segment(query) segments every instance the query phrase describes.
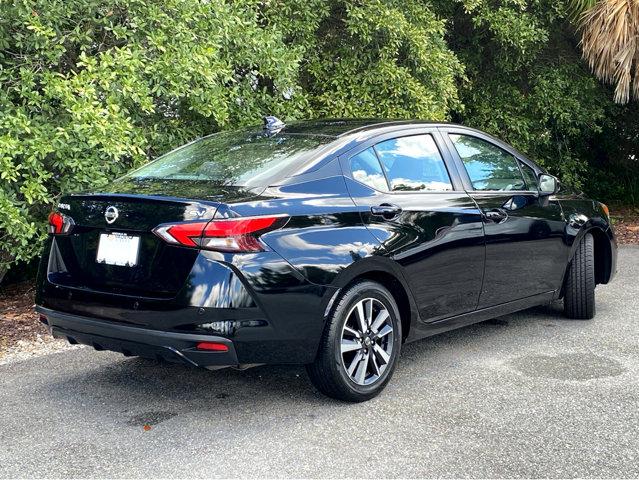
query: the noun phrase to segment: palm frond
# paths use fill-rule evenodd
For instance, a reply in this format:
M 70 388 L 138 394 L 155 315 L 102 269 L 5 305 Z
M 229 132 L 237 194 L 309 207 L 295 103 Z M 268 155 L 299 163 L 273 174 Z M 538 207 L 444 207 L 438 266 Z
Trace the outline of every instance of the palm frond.
M 626 103 L 630 100 L 631 92 L 634 99 L 639 99 L 639 75 L 637 71 L 639 64 L 639 0 L 599 0 L 593 7 L 582 14 L 579 21 L 579 25 L 582 32 L 582 47 L 583 55 L 596 76 L 603 81 L 615 84 L 614 100 L 619 103 Z
M 597 0 L 569 0 L 567 10 L 571 19 L 578 21 L 585 12 L 593 8 L 597 2 Z

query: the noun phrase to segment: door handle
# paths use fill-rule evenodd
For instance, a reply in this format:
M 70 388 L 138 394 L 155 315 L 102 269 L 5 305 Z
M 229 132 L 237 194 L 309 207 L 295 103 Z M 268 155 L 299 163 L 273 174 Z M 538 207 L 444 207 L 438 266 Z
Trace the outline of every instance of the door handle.
M 384 203 L 377 206 L 372 206 L 371 211 L 372 215 L 376 216 L 380 216 L 385 219 L 390 220 L 394 218 L 402 212 L 402 208 L 397 205 L 386 203 Z
M 486 219 L 491 221 L 495 223 L 502 223 L 506 221 L 508 217 L 508 213 L 502 209 L 494 209 L 483 212 Z

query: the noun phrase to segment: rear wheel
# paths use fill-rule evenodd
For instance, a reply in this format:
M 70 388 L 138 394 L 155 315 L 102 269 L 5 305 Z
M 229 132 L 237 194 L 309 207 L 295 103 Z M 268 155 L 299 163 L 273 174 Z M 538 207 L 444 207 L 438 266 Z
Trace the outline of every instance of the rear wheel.
M 329 318 L 321 341 L 316 361 L 306 367 L 312 383 L 323 393 L 331 397 L 346 401 L 357 402 L 365 401 L 374 397 L 381 392 L 390 379 L 400 356 L 402 334 L 399 312 L 395 301 L 389 291 L 380 284 L 370 281 L 363 281 L 353 285 L 345 291 Z
M 596 284 L 595 280 L 594 259 L 594 240 L 591 234 L 586 234 L 578 245 L 573 259 L 569 267 L 567 274 L 564 291 L 564 310 L 566 317 L 574 319 L 592 319 L 595 314 L 595 288 Z

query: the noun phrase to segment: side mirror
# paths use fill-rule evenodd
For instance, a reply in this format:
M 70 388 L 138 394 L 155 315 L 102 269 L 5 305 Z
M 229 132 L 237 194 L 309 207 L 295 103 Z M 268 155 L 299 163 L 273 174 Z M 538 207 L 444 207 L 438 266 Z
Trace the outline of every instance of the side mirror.
M 559 188 L 559 182 L 557 178 L 551 175 L 547 174 L 539 174 L 539 192 L 541 196 L 545 196 L 552 195 L 558 192 Z

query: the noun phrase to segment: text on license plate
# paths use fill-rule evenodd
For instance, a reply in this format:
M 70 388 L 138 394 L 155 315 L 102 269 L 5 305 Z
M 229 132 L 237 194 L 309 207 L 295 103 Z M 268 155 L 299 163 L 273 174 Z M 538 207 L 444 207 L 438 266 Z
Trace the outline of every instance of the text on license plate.
M 112 233 L 108 234 L 104 233 L 100 235 L 96 260 L 99 263 L 103 263 L 111 265 L 124 266 L 133 266 L 137 265 L 140 237 L 123 233 Z

